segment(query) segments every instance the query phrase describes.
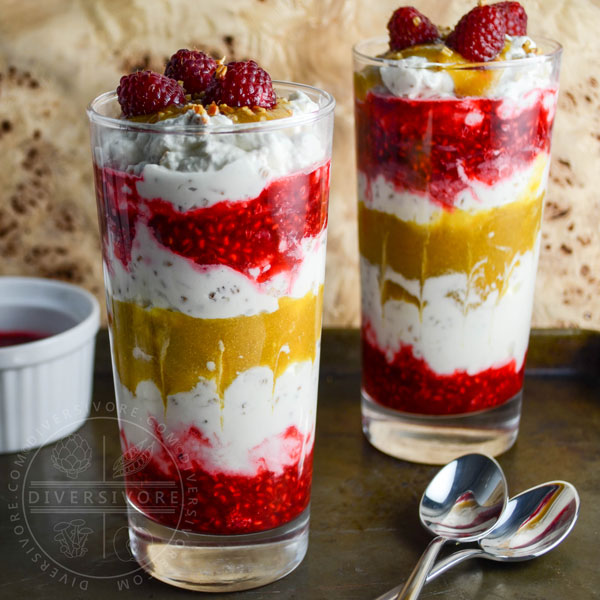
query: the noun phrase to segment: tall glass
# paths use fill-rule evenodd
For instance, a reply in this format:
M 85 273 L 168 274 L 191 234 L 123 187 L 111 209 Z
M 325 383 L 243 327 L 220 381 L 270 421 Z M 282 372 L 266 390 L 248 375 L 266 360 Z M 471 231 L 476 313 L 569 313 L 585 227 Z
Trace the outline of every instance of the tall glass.
M 551 135 L 556 106 L 561 48 L 556 42 L 538 41 L 539 55 L 510 60 L 456 65 L 412 59 L 402 61 L 378 58 L 387 48 L 387 38 L 364 40 L 354 47 L 354 72 L 362 315 L 362 427 L 369 441 L 383 452 L 410 461 L 440 464 L 472 450 L 497 455 L 512 446 L 518 434 L 524 373 L 539 249 L 542 208 L 549 170 Z
M 301 91 L 316 105 L 315 110 L 276 120 L 235 124 L 224 117 L 209 127 L 191 119 L 185 124 L 169 125 L 168 121 L 152 124 L 122 120 L 114 91 L 97 97 L 89 107 L 97 202 L 102 241 L 110 337 L 123 457 L 116 467 L 126 480 L 131 547 L 136 560 L 156 578 L 181 587 L 209 591 L 241 590 L 266 584 L 292 571 L 306 554 L 316 409 L 334 100 L 328 93 L 306 86 L 276 81 L 276 92 L 284 97 Z

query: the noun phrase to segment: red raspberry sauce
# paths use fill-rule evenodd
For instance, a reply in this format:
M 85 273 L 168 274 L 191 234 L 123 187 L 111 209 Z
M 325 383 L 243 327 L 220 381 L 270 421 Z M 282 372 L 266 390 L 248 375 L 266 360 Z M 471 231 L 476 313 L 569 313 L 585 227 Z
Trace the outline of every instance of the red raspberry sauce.
M 524 374 L 524 364 L 518 372 L 514 360 L 501 368 L 490 368 L 473 375 L 458 370 L 450 375 L 438 375 L 427 364 L 425 360 L 414 357 L 411 346 L 403 345 L 390 364 L 386 361 L 385 354 L 372 343 L 368 325 L 362 330 L 362 362 L 363 366 L 362 383 L 364 391 L 375 401 L 389 408 L 411 413 L 433 415 L 453 415 L 488 409 L 502 404 L 514 396 L 521 390 Z
M 329 186 L 329 162 L 309 172 L 299 172 L 276 180 L 267 185 L 257 198 L 235 202 L 225 200 L 209 207 L 180 212 L 171 203 L 159 198 L 148 200 L 138 195 L 136 185 L 143 178 L 108 168 L 95 168 L 99 216 L 105 248 L 110 242 L 116 256 L 126 268 L 131 260 L 132 242 L 138 220 L 146 222 L 158 242 L 173 252 L 192 261 L 198 265 L 226 265 L 260 282 L 264 281 L 281 272 L 293 269 L 302 259 L 300 244 L 303 238 L 316 236 L 326 227 Z M 252 269 L 260 269 L 260 274 L 249 275 Z M 199 190 L 199 201 L 203 193 Z
M 0 331 L 0 347 L 7 347 L 36 341 L 47 338 L 50 334 L 28 331 L 17 330 L 19 331 Z
M 541 152 L 549 152 L 556 91 L 551 89 L 531 91 L 536 100 L 516 114 L 509 114 L 511 109 L 520 106 L 515 101 L 503 99 L 477 98 L 455 99 L 407 99 L 370 91 L 364 102 L 357 101 L 355 107 L 358 169 L 372 178 L 381 174 L 399 189 L 429 195 L 432 201 L 449 208 L 453 206 L 457 195 L 469 186 L 465 179 L 475 179 L 490 185 L 525 167 Z M 472 126 L 465 125 L 478 114 L 482 121 Z
M 281 436 L 298 445 L 298 462 L 285 467 L 282 473 L 276 474 L 261 466 L 255 476 L 238 475 L 222 472 L 210 473 L 194 458 L 194 449 L 200 446 L 210 447 L 210 441 L 193 425 L 174 442 L 166 441 L 154 421 L 155 439 L 152 456 L 148 456 L 148 450 L 128 445 L 122 430 L 121 436 L 127 449 L 124 453 L 125 462 L 134 466 L 132 473 L 126 475 L 129 499 L 150 518 L 168 527 L 208 534 L 242 534 L 268 530 L 288 523 L 300 514 L 308 505 L 310 497 L 313 452 L 305 452 L 303 435 L 294 427 L 289 427 Z M 134 469 L 136 464 L 146 465 L 139 470 Z M 153 508 L 164 509 L 153 513 Z M 143 483 L 153 483 L 146 487 Z

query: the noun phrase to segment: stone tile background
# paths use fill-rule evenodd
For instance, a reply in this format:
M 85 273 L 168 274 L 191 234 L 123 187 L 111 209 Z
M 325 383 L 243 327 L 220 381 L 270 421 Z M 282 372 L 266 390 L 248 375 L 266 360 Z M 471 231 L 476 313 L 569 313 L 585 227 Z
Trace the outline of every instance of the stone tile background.
M 349 326 L 358 324 L 359 310 L 351 84 L 351 44 L 367 36 L 384 34 L 388 17 L 400 2 L 385 0 L 233 0 L 223 3 L 199 0 L 0 0 L 0 274 L 42 275 L 81 283 L 102 298 L 101 264 L 94 201 L 85 105 L 98 93 L 115 87 L 121 74 L 139 68 L 162 69 L 165 60 L 180 47 L 194 47 L 230 58 L 254 58 L 276 78 L 301 81 L 329 89 L 337 98 L 336 121 L 325 310 L 325 325 Z M 600 328 L 600 37 L 600 5 L 597 0 L 522 0 L 530 17 L 530 32 L 558 39 L 565 46 L 558 114 L 555 126 L 551 183 L 546 201 L 541 255 L 534 312 L 534 326 Z M 452 25 L 474 1 L 412 0 L 414 4 L 438 23 Z

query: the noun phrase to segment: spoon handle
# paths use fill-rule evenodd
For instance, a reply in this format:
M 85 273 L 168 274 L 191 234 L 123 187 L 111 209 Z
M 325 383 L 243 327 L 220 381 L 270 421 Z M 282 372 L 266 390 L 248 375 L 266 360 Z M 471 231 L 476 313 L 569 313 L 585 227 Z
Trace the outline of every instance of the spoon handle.
M 431 541 L 419 560 L 401 591 L 398 595 L 396 600 L 415 600 L 419 595 L 426 582 L 427 577 L 443 544 L 447 541 L 444 537 L 438 536 Z
M 426 583 L 428 583 L 458 564 L 468 559 L 478 556 L 485 555 L 484 551 L 478 548 L 457 551 L 451 554 L 437 563 L 426 577 Z M 400 591 L 402 590 L 403 585 L 399 585 L 381 595 L 374 600 L 396 600 Z
M 454 552 L 438 562 L 430 572 L 426 579 L 426 583 L 428 583 L 443 573 L 444 573 L 458 564 L 468 559 L 483 555 L 486 553 L 480 548 L 472 548 L 470 549 L 465 549 Z

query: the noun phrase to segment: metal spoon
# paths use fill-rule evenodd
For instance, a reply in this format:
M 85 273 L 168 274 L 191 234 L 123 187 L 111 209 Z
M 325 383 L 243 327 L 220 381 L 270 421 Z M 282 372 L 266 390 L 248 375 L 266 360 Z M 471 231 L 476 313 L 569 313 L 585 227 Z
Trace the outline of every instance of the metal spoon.
M 494 529 L 479 542 L 479 548 L 467 549 L 456 552 L 441 561 L 431 572 L 427 582 L 468 558 L 480 557 L 503 562 L 514 562 L 532 559 L 548 552 L 562 542 L 572 529 L 577 519 L 580 505 L 579 495 L 572 484 L 562 481 L 553 481 L 542 484 L 523 492 L 509 500 L 506 508 Z
M 480 454 L 469 454 L 458 458 L 444 466 L 431 481 L 424 493 L 420 505 L 419 514 L 422 524 L 436 536 L 429 544 L 398 596 L 397 600 L 414 600 L 419 594 L 438 554 L 444 543 L 449 540 L 464 542 L 477 541 L 486 535 L 497 523 L 507 503 L 507 484 L 501 468 L 493 458 Z
M 578 516 L 580 501 L 577 491 L 570 483 L 562 481 L 552 481 L 531 488 L 510 499 L 496 526 L 487 536 L 479 541 L 479 548 L 464 549 L 453 553 L 438 563 L 426 578 L 427 583 L 461 562 L 471 558 L 478 557 L 503 562 L 512 562 L 529 560 L 542 555 L 551 550 L 563 541 L 573 528 Z M 403 586 L 398 586 L 376 599 L 379 600 L 394 600 Z

